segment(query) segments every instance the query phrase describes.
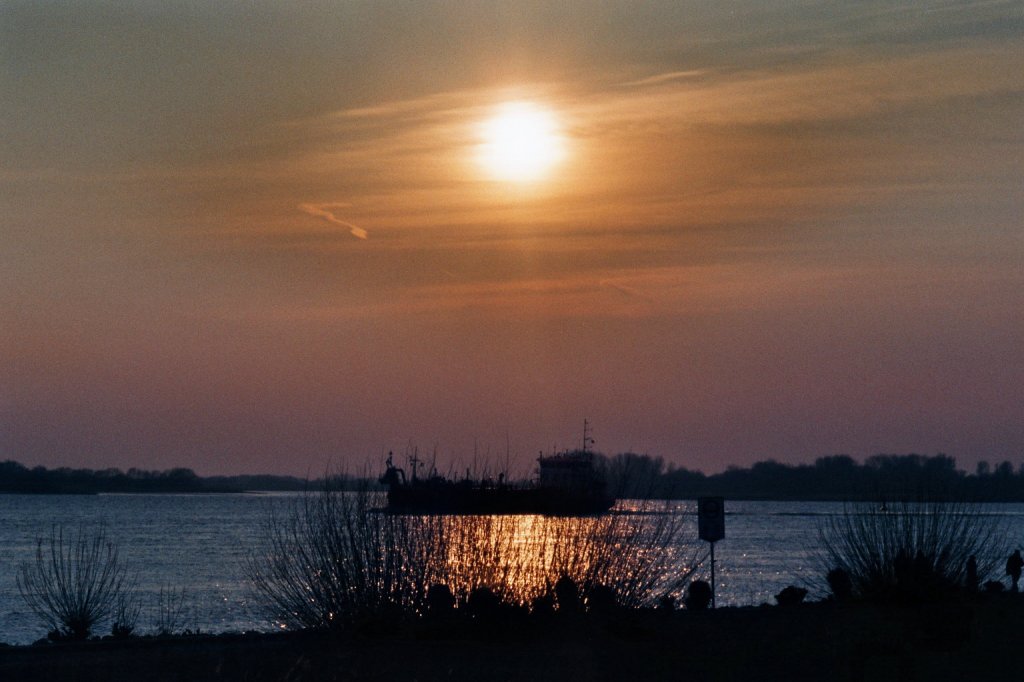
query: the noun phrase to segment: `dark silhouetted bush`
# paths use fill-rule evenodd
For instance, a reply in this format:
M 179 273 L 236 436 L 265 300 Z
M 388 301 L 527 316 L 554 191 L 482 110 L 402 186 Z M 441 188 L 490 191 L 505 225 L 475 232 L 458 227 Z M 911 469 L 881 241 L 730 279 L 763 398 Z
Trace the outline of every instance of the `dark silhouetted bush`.
M 777 604 L 781 607 L 790 607 L 802 603 L 808 592 L 807 589 L 791 585 L 786 587 L 775 596 Z
M 290 628 L 339 629 L 379 619 L 383 615 L 397 610 L 408 613 L 423 613 L 428 585 L 446 582 L 440 517 L 405 517 L 373 511 L 378 500 L 369 490 L 354 493 L 334 492 L 324 489 L 292 500 L 282 513 L 277 509 L 265 526 L 266 538 L 264 552 L 249 557 L 247 568 L 257 598 L 271 616 Z
M 456 600 L 449 587 L 444 584 L 432 584 L 427 592 L 427 613 L 434 617 L 443 617 L 449 615 L 453 612 Z
M 828 572 L 826 579 L 833 599 L 838 602 L 849 602 L 853 597 L 853 585 L 849 573 L 845 570 L 841 568 L 834 568 Z
M 554 596 L 549 593 L 536 596 L 531 602 L 530 607 L 531 616 L 544 620 L 552 617 L 555 612 L 555 603 Z
M 471 591 L 468 597 L 466 605 L 467 611 L 470 616 L 477 619 L 489 621 L 493 621 L 497 619 L 501 613 L 502 603 L 500 598 L 492 589 L 485 587 L 478 587 Z
M 141 604 L 136 594 L 131 591 L 125 591 L 118 597 L 113 610 L 111 633 L 115 638 L 122 639 L 131 636 L 136 630 L 141 612 Z
M 116 546 L 101 529 L 91 535 L 81 528 L 71 541 L 66 543 L 63 528 L 55 527 L 52 531 L 48 542 L 38 538 L 35 561 L 21 563 L 17 575 L 17 585 L 22 597 L 30 609 L 46 623 L 53 639 L 85 639 L 101 624 L 118 614 L 119 605 L 124 605 L 126 617 L 132 614 L 131 601 L 132 583 Z
M 594 613 L 608 614 L 614 612 L 617 607 L 617 598 L 614 590 L 606 585 L 600 584 L 590 589 L 587 595 L 586 601 L 588 610 Z
M 977 561 L 975 556 L 971 555 L 968 559 L 965 571 L 964 587 L 970 592 L 977 592 L 979 588 L 979 581 Z
M 690 583 L 684 602 L 685 607 L 690 610 L 706 610 L 709 606 L 712 600 L 712 589 L 708 582 L 701 580 L 696 580 Z
M 164 636 L 175 634 L 184 628 L 188 614 L 186 592 L 184 588 L 177 589 L 162 585 L 159 590 L 153 614 L 153 624 L 156 634 Z
M 271 618 L 292 628 L 343 628 L 385 612 L 411 615 L 428 612 L 427 593 L 429 585 L 446 584 L 458 604 L 466 604 L 471 591 L 486 586 L 507 606 L 524 606 L 550 590 L 563 577 L 574 586 L 575 597 L 557 594 L 559 611 L 581 610 L 580 598 L 601 584 L 613 590 L 618 604 L 625 607 L 654 606 L 659 595 L 679 593 L 707 551 L 689 535 L 685 517 L 660 503 L 642 503 L 635 514 L 611 514 L 594 517 L 477 516 L 406 515 L 381 513 L 374 508 L 384 504 L 384 497 L 371 491 L 343 492 L 316 491 L 290 501 L 291 506 L 276 510 L 266 527 L 265 548 L 249 557 L 247 569 L 257 597 Z
M 579 611 L 581 606 L 579 595 L 579 589 L 575 581 L 567 575 L 562 574 L 556 582 L 554 588 L 559 613 L 575 613 Z
M 964 584 L 969 557 L 975 556 L 979 580 L 991 573 L 1005 552 L 1002 520 L 966 503 L 906 502 L 884 505 L 860 505 L 848 507 L 843 513 L 829 518 L 819 529 L 822 551 L 821 566 L 842 570 L 849 576 L 852 596 L 864 600 L 915 602 L 943 599 Z

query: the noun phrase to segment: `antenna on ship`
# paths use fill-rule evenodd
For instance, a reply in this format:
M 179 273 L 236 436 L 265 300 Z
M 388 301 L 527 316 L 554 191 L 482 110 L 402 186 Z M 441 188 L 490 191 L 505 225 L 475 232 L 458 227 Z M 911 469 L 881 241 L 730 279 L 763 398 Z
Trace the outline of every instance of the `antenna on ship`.
M 415 481 L 417 477 L 417 467 L 421 464 L 421 460 L 418 457 L 418 448 L 414 448 L 412 456 L 409 457 L 409 462 L 411 466 L 412 472 L 412 480 Z

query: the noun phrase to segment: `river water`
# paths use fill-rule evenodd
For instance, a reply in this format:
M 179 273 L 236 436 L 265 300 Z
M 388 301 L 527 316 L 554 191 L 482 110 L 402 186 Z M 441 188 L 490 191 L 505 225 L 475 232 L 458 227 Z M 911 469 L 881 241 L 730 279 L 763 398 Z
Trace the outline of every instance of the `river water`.
M 170 610 L 176 611 L 174 631 L 230 632 L 273 629 L 276 625 L 254 597 L 246 570 L 246 558 L 261 552 L 266 537 L 265 524 L 271 513 L 285 511 L 295 499 L 294 494 L 162 495 L 33 496 L 29 495 L 0 495 L 0 642 L 26 644 L 46 635 L 46 627 L 26 606 L 15 583 L 18 566 L 33 559 L 39 537 L 46 539 L 57 525 L 72 535 L 78 528 L 95 529 L 102 526 L 137 579 L 136 588 L 142 608 L 137 630 L 151 633 Z M 736 606 L 774 603 L 774 595 L 789 584 L 808 587 L 813 598 L 822 573 L 818 553 L 818 531 L 822 523 L 845 510 L 842 503 L 726 501 L 726 538 L 715 544 L 717 605 Z M 980 506 L 1003 522 L 1006 539 L 1015 546 L 1024 540 L 1024 504 Z M 685 543 L 699 548 L 694 502 L 677 502 L 663 509 L 682 518 Z M 694 576 L 709 579 L 709 562 L 704 562 Z M 638 504 L 621 501 L 616 508 L 629 514 Z

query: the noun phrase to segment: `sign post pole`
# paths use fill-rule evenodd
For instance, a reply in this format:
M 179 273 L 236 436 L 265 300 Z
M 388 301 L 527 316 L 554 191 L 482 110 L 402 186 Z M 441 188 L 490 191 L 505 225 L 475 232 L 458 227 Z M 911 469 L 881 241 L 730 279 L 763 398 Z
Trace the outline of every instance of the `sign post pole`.
M 715 543 L 725 537 L 724 518 L 724 497 L 702 497 L 697 499 L 698 505 L 698 523 L 699 537 L 710 543 L 712 608 L 716 608 L 715 559 Z
M 711 600 L 712 609 L 716 608 L 716 593 L 715 570 L 715 555 L 714 553 L 715 543 L 711 541 L 710 546 L 711 576 L 711 580 L 712 602 Z

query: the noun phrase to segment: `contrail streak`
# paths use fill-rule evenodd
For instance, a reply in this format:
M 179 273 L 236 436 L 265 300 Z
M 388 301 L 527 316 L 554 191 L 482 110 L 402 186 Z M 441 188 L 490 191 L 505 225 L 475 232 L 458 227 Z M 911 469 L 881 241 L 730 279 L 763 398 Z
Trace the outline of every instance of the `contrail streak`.
M 364 229 L 352 223 L 339 219 L 331 209 L 344 208 L 350 207 L 350 204 L 344 203 L 308 204 L 298 204 L 298 209 L 312 216 L 320 217 L 333 224 L 347 228 L 352 235 L 360 239 L 368 239 L 368 232 Z

